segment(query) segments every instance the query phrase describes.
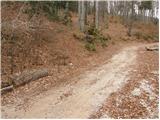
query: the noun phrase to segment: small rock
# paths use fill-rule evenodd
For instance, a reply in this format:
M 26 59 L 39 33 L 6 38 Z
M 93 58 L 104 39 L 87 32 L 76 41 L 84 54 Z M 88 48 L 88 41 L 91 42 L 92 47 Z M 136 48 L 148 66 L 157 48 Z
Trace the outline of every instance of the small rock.
M 74 65 L 72 64 L 74 63 L 69 63 L 70 66 Z
M 131 93 L 133 94 L 131 95 L 138 96 L 142 93 L 141 92 L 139 88 L 135 88 Z

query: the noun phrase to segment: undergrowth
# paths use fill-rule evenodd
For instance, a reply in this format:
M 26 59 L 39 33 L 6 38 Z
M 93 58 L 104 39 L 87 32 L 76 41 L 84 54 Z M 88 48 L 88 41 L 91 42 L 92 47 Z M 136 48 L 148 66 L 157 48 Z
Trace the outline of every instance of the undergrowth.
M 137 39 L 143 39 L 147 41 L 150 40 L 156 40 L 156 35 L 149 34 L 145 34 L 141 32 L 135 32 L 134 35 Z
M 96 29 L 94 25 L 92 25 L 88 26 L 88 27 L 85 33 L 86 33 L 86 37 L 84 38 L 85 42 L 85 48 L 90 51 L 95 51 L 96 49 L 96 44 L 101 44 L 102 47 L 107 47 L 107 41 L 111 39 L 110 36 L 105 37 L 101 32 L 100 30 Z

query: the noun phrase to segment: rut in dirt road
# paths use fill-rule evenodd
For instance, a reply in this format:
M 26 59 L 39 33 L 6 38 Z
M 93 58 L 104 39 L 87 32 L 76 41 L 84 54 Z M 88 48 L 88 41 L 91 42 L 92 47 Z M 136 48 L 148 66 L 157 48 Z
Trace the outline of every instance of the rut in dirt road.
M 121 51 L 116 55 L 112 58 L 105 64 L 104 65 L 87 72 L 85 74 L 81 75 L 78 77 L 72 79 L 78 79 L 76 83 L 72 84 L 68 84 L 57 87 L 54 88 L 48 91 L 44 94 L 37 96 L 30 102 L 30 106 L 28 108 L 24 109 L 22 108 L 17 110 L 15 109 L 17 105 L 18 104 L 11 105 L 7 105 L 2 107 L 2 117 L 5 118 L 89 118 L 92 113 L 97 111 L 100 107 L 104 101 L 111 93 L 115 92 L 125 84 L 125 83 L 129 78 L 128 74 L 131 69 L 132 71 L 132 65 L 136 64 L 136 58 L 137 54 L 136 50 L 138 49 L 137 45 L 136 47 L 132 47 L 126 48 Z

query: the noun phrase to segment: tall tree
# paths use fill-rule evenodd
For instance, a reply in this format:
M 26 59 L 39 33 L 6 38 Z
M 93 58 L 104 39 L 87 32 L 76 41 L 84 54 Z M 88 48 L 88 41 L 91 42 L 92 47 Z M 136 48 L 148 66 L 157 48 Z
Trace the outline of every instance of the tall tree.
M 99 2 L 97 0 L 95 3 L 95 26 L 97 30 L 99 26 Z
M 88 1 L 85 1 L 85 26 L 87 24 L 87 20 L 88 12 Z
M 83 33 L 85 30 L 85 1 L 79 1 L 78 6 L 79 19 L 79 23 L 80 29 Z
M 131 32 L 133 24 L 134 15 L 135 11 L 134 5 L 134 1 L 131 1 L 131 14 L 128 28 L 128 32 L 127 32 L 129 37 L 130 35 L 131 37 Z

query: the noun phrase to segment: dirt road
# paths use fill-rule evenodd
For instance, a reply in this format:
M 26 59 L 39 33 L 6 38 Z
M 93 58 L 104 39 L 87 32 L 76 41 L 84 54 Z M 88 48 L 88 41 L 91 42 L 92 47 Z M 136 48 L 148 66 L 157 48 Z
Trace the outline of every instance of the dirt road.
M 28 107 L 19 107 L 18 103 L 14 104 L 10 104 L 3 106 L 2 107 L 2 117 L 5 118 L 89 118 L 91 114 L 97 111 L 102 105 L 107 97 L 112 93 L 117 91 L 122 87 L 124 86 L 126 82 L 129 78 L 129 73 L 132 69 L 132 65 L 136 64 L 137 49 L 143 46 L 134 46 L 132 47 L 124 48 L 124 49 L 114 56 L 102 66 L 95 68 L 91 71 L 88 71 L 81 75 L 75 78 L 72 79 L 77 82 L 72 82 L 69 84 L 62 85 L 57 87 L 55 87 L 48 91 L 43 94 L 34 97 L 30 100 Z

